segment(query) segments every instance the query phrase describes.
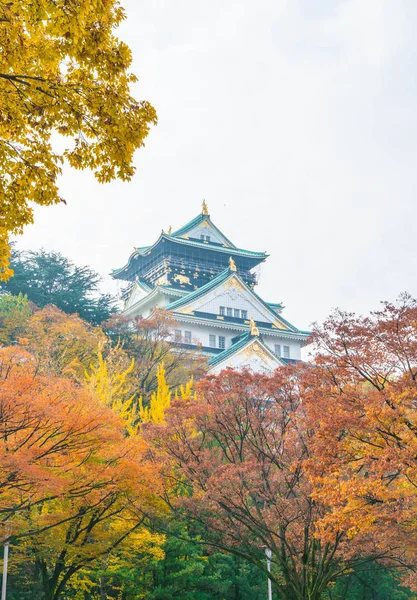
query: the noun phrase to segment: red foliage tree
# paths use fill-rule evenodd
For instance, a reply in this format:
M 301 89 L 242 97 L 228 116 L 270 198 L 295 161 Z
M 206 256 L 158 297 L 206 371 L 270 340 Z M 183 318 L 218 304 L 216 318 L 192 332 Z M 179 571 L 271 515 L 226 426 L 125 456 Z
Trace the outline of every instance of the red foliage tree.
M 198 400 L 177 400 L 168 413 L 166 424 L 147 427 L 146 434 L 154 447 L 154 459 L 160 461 L 166 478 L 166 500 L 174 510 L 185 511 L 188 518 L 204 524 L 205 542 L 244 557 L 261 568 L 265 568 L 265 548 L 272 550 L 272 578 L 281 598 L 288 600 L 318 600 L 332 581 L 353 566 L 371 559 L 388 559 L 392 552 L 389 546 L 381 550 L 366 533 L 356 540 L 353 548 L 344 529 L 322 526 L 329 510 L 326 505 L 313 497 L 313 488 L 305 466 L 311 460 L 314 443 L 314 430 L 309 424 L 308 408 L 303 398 L 312 392 L 311 367 L 278 369 L 271 377 L 229 370 L 216 377 L 209 377 L 198 384 Z
M 174 343 L 173 336 L 177 324 L 173 316 L 168 311 L 156 310 L 152 317 L 146 319 L 138 317 L 132 320 L 116 315 L 102 325 L 105 331 L 116 343 L 120 343 L 129 356 L 135 358 L 135 364 L 133 376 L 136 392 L 147 401 L 158 386 L 158 368 L 163 363 L 168 384 L 174 388 L 188 381 L 192 377 L 199 379 L 205 375 L 207 368 L 207 360 L 200 353 Z

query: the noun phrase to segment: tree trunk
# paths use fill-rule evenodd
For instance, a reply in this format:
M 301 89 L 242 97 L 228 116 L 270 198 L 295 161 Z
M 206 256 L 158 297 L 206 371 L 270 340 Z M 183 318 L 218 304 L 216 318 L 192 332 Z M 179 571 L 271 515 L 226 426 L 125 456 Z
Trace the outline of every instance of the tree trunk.
M 105 580 L 104 576 L 101 576 L 100 579 L 100 600 L 106 600 L 105 584 Z

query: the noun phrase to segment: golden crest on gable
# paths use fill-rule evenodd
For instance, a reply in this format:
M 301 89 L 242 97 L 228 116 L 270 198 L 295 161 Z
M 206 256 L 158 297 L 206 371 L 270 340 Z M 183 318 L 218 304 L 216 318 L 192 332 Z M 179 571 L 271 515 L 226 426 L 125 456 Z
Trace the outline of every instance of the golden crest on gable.
M 256 341 L 245 349 L 242 353 L 246 360 L 247 359 L 256 356 L 263 360 L 264 362 L 268 362 L 270 358 L 268 354 L 258 341 Z
M 238 290 L 241 291 L 245 289 L 243 285 L 235 278 L 234 277 L 230 279 L 225 283 L 225 287 L 228 289 L 232 289 L 233 288 Z

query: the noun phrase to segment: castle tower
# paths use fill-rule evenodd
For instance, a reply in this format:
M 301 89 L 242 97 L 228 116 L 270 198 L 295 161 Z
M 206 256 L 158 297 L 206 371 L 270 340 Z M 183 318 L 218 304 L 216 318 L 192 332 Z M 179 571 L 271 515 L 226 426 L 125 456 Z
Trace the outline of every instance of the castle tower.
M 248 367 L 255 371 L 267 372 L 287 363 L 301 360 L 301 348 L 308 340 L 309 332 L 300 331 L 281 316 L 283 306 L 278 303 L 266 302 L 255 293 L 256 277 L 253 271 L 256 266 L 265 261 L 268 255 L 264 252 L 254 252 L 236 247 L 211 221 L 207 206 L 203 201 L 202 212 L 197 217 L 176 231 L 162 232 L 154 245 L 136 248 L 125 266 L 112 272 L 113 278 L 132 282 L 124 295 L 124 316 L 131 318 L 138 316 L 148 318 L 156 307 L 170 312 L 179 326 L 173 334 L 173 343 L 193 349 L 199 349 L 208 356 L 210 372 L 217 373 L 227 367 L 238 368 Z

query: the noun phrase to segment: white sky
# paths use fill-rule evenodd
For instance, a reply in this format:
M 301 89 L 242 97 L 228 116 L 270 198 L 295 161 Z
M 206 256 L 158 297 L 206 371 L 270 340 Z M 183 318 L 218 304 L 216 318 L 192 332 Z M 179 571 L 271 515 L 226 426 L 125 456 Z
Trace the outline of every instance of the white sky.
M 20 248 L 58 250 L 79 264 L 88 264 L 105 276 L 105 289 L 114 289 L 107 272 L 125 264 L 134 247 L 154 243 L 162 228 L 179 227 L 200 213 L 201 200 L 206 198 L 213 222 L 237 245 L 254 250 L 267 250 L 270 256 L 262 268 L 258 291 L 267 301 L 283 301 L 287 308 L 282 314 L 300 328 L 307 328 L 314 320 L 322 320 L 335 305 L 362 313 L 378 306 L 379 300 L 395 298 L 402 290 L 417 293 L 416 217 L 417 155 L 417 1 L 407 0 L 121 0 L 129 15 L 118 35 L 131 46 L 134 57 L 133 71 L 140 77 L 133 95 L 151 101 L 159 114 L 159 125 L 151 131 L 145 148 L 136 154 L 137 173 L 131 183 L 98 184 L 90 173 L 66 169 L 59 185 L 68 204 L 36 210 L 36 225 L 28 227 L 19 242 Z

